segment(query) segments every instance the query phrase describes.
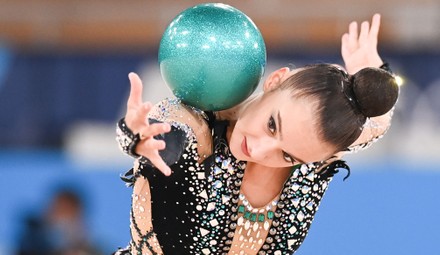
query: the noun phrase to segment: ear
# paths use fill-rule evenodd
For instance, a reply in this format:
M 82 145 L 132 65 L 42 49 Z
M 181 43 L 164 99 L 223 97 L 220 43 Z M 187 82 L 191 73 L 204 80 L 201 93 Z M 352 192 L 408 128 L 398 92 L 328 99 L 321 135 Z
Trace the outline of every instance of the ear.
M 281 83 L 281 82 L 285 80 L 284 77 L 290 70 L 288 67 L 283 67 L 271 73 L 265 81 L 263 85 L 263 91 L 266 92 L 273 90 L 277 88 L 278 88 Z

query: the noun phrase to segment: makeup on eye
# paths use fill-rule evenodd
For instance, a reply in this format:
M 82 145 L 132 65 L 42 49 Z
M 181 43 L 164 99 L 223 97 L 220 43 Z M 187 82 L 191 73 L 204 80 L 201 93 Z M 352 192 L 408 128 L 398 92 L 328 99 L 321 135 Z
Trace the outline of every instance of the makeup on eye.
M 277 132 L 277 126 L 274 117 L 271 115 L 269 118 L 268 123 L 267 125 L 270 133 L 272 134 L 276 134 Z M 287 152 L 283 151 L 282 151 L 282 156 L 285 161 L 292 164 L 292 165 L 296 162 L 300 162 L 296 160 L 290 155 Z M 279 111 L 277 115 L 278 123 L 281 124 L 281 119 Z M 279 134 L 281 139 L 282 139 L 280 130 L 278 133 Z M 280 124 L 279 127 L 281 126 Z
M 271 134 L 275 134 L 276 128 L 276 126 L 274 118 L 271 116 L 273 115 L 271 115 L 268 122 L 268 126 L 267 124 L 269 130 Z
M 283 157 L 285 161 L 292 164 L 292 166 L 295 162 L 295 160 L 287 153 L 283 151 Z

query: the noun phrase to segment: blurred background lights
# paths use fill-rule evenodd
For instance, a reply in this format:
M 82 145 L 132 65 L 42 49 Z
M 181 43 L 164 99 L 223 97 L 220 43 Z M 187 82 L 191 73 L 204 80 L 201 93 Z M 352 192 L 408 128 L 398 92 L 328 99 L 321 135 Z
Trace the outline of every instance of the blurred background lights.
M 394 77 L 398 86 L 402 86 L 404 83 L 404 79 L 399 75 L 395 75 L 395 77 Z

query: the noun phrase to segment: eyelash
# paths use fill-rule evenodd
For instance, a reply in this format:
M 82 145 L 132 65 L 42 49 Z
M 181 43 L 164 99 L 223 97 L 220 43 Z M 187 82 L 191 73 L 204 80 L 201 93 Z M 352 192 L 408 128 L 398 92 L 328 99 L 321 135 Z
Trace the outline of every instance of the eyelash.
M 271 133 L 271 134 L 275 134 L 276 129 L 276 125 L 273 117 L 271 115 L 268 122 L 268 128 Z
M 295 161 L 294 161 L 292 157 L 285 152 L 283 150 L 283 156 L 284 160 L 288 162 L 289 163 L 294 164 Z
M 275 134 L 276 128 L 276 126 L 274 118 L 271 115 L 268 122 L 268 129 L 271 134 Z M 294 164 L 295 160 L 288 154 L 286 152 L 282 151 L 282 155 L 284 160 L 289 163 Z

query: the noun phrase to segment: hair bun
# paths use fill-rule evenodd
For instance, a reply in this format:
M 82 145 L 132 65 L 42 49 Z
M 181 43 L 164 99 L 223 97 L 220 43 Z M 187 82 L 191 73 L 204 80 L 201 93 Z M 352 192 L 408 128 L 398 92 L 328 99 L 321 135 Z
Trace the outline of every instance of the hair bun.
M 399 88 L 393 75 L 390 73 L 381 69 L 375 68 L 363 68 L 352 76 L 352 84 L 353 92 L 359 107 L 359 110 L 367 117 L 373 117 L 382 115 L 390 111 L 395 104 L 397 100 L 399 92 Z

